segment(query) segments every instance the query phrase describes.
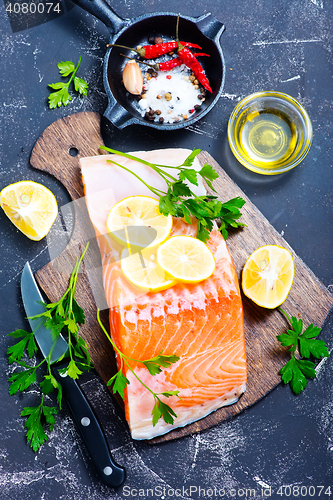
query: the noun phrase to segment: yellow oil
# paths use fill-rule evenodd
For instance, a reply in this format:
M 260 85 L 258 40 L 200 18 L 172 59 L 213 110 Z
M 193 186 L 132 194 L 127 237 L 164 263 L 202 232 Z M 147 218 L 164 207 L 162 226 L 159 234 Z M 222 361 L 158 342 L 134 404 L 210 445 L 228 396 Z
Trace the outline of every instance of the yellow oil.
M 296 127 L 285 114 L 276 110 L 266 110 L 264 111 L 254 111 L 249 113 L 246 110 L 243 115 L 239 117 L 240 126 L 238 139 L 239 145 L 248 161 L 263 168 L 274 168 L 274 166 L 279 166 L 289 158 L 295 150 L 297 142 L 297 131 Z

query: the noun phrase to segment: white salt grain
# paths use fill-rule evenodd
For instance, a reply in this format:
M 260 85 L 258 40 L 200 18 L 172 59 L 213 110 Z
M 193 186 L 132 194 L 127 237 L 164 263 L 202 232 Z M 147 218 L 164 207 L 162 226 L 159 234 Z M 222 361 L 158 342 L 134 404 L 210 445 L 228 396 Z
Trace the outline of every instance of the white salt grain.
M 194 107 L 198 105 L 201 106 L 202 102 L 197 96 L 201 94 L 189 79 L 191 72 L 184 64 L 168 72 L 158 71 L 156 77 L 152 77 L 148 79 L 144 76 L 144 89 L 145 91 L 144 98 L 140 99 L 139 104 L 142 116 L 151 110 L 158 113 L 150 116 L 154 116 L 154 121 L 158 121 L 162 117 L 165 123 L 172 123 L 190 118 L 190 116 L 196 112 Z

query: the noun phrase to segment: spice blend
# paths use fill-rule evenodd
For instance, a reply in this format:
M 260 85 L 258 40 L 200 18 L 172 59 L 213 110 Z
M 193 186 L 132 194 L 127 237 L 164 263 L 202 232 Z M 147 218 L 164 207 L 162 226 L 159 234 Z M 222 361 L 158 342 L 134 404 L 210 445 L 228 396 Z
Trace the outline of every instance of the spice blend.
M 199 82 L 189 69 L 183 64 L 168 72 L 158 72 L 151 69 L 144 73 L 143 88 L 141 98 L 138 103 L 140 109 L 141 115 L 150 121 L 157 121 L 161 123 L 173 123 L 190 118 L 200 107 L 205 98 L 205 89 L 201 88 Z

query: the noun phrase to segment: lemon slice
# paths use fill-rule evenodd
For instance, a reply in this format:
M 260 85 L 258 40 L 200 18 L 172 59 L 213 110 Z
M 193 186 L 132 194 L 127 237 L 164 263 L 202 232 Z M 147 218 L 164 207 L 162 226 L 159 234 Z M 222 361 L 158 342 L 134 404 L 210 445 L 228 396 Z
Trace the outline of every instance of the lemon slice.
M 137 252 L 133 252 L 130 248 L 126 248 L 122 251 L 121 258 L 121 268 L 126 278 L 133 284 L 143 290 L 157 292 L 173 286 L 176 282 L 174 279 L 167 275 L 164 269 L 159 266 L 157 262 L 156 250 L 147 248 L 141 250 Z
M 173 236 L 158 247 L 157 254 L 157 260 L 160 266 L 171 276 L 178 280 L 189 283 L 196 283 L 208 278 L 213 274 L 216 266 L 216 262 L 213 253 L 206 244 L 194 237 L 182 235 L 183 236 Z
M 58 206 L 54 195 L 48 188 L 38 183 L 31 181 L 20 181 L 4 188 L 0 194 L 0 204 L 6 214 L 15 226 L 31 240 L 41 240 L 49 231 L 58 213 Z
M 120 244 L 135 247 L 146 248 L 146 247 L 159 244 L 167 238 L 171 230 L 173 221 L 171 215 L 165 216 L 160 213 L 158 200 L 148 197 L 139 195 L 126 198 L 117 203 L 111 210 L 107 219 L 107 229 Z
M 244 294 L 258 305 L 263 307 L 272 309 L 277 307 L 285 301 L 291 289 L 295 273 L 293 257 L 288 249 L 275 245 L 266 245 L 259 248 L 252 253 L 247 260 L 244 266 L 242 274 L 242 287 Z

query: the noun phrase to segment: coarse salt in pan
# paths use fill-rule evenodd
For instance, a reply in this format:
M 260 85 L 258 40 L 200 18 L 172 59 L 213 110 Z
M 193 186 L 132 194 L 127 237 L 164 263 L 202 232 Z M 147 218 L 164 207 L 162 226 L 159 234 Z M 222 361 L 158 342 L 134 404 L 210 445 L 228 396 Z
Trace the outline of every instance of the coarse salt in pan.
M 183 65 L 168 72 L 159 71 L 149 78 L 144 77 L 144 93 L 138 104 L 141 110 L 141 114 L 150 120 L 171 123 L 187 119 L 194 114 L 204 99 L 200 92 L 199 88 L 190 79 L 191 73 L 185 65 Z

